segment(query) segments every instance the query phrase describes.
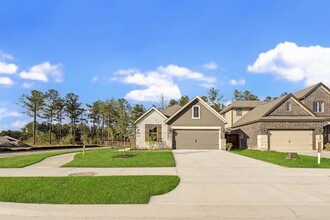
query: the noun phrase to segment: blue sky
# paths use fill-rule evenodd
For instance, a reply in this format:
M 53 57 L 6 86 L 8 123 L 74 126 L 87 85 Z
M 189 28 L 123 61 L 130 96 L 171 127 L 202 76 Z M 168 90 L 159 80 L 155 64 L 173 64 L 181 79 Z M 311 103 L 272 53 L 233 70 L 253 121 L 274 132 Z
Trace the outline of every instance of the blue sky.
M 168 98 L 175 98 L 181 95 L 202 96 L 212 86 L 218 88 L 227 101 L 231 100 L 234 89 L 249 90 L 260 97 L 277 96 L 284 91 L 293 92 L 320 81 L 330 85 L 330 1 L 299 1 L 287 0 L 265 1 L 261 0 L 237 1 L 206 1 L 143 0 L 135 1 L 67 0 L 63 1 L 23 0 L 0 0 L 0 129 L 16 129 L 29 120 L 16 103 L 20 95 L 34 89 L 45 91 L 51 88 L 59 90 L 63 95 L 72 92 L 79 94 L 84 103 L 101 99 L 126 97 L 132 104 L 141 103 L 147 107 L 157 103 L 161 94 Z

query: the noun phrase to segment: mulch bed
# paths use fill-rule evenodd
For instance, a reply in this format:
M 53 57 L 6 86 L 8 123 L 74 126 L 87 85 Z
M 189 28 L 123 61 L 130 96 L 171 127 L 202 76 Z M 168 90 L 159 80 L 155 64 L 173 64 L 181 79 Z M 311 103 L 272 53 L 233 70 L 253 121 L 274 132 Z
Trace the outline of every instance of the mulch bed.
M 122 155 L 116 155 L 112 157 L 114 158 L 131 158 L 137 156 L 133 154 L 120 154 Z

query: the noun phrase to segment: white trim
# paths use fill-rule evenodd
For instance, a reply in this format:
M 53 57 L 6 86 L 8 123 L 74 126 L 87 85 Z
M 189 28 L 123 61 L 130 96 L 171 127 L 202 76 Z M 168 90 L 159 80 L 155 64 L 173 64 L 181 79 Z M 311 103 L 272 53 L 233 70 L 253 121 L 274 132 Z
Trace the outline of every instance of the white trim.
M 225 123 L 228 123 L 228 121 L 210 106 L 203 100 L 199 97 L 197 96 L 192 99 L 178 111 L 166 120 L 165 119 L 165 123 L 166 123 L 176 116 L 177 115 L 182 111 L 194 101 L 197 99 L 201 104 L 209 110 L 216 116 Z
M 192 119 L 200 119 L 200 115 L 201 111 L 200 110 L 200 106 L 199 105 L 195 105 L 193 106 L 192 107 Z M 197 107 L 198 107 L 198 117 L 194 117 L 194 108 Z
M 327 89 L 322 85 L 319 87 L 321 88 L 329 94 L 330 94 L 329 90 Z
M 218 141 L 219 149 L 221 149 L 222 145 L 221 132 L 222 131 L 221 126 L 219 130 Z
M 221 126 L 172 126 L 171 129 L 173 130 L 177 129 L 178 130 L 182 129 L 191 130 L 189 129 L 194 130 L 199 130 L 197 129 L 204 130 L 202 129 L 209 130 L 217 130 L 221 129 Z
M 146 112 L 135 121 L 134 124 L 135 124 L 148 114 L 153 110 L 160 114 L 164 119 L 167 119 L 167 117 L 155 107 L 154 106 L 152 107 Z

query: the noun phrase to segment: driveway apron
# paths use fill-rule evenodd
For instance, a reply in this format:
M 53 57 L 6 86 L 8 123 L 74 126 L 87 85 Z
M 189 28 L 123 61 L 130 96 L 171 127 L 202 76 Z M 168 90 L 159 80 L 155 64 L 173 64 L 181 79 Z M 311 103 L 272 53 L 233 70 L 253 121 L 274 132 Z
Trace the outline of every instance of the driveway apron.
M 177 167 L 177 172 L 181 179 L 181 183 L 176 189 L 169 193 L 164 195 L 152 197 L 150 204 L 255 204 L 330 204 L 330 170 L 326 169 L 308 169 L 286 168 L 224 151 L 219 150 L 197 151 L 174 151 Z

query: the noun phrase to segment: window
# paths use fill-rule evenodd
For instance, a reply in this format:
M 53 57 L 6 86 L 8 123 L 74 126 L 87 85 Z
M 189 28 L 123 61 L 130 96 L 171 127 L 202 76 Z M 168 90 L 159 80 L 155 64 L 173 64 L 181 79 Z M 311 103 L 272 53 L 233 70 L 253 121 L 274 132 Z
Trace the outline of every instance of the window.
M 313 105 L 313 111 L 317 113 L 321 113 L 324 112 L 324 102 L 322 101 L 316 101 L 318 102 L 314 102 Z
M 148 140 L 151 141 L 157 141 L 157 125 L 155 124 L 149 124 L 148 127 Z
M 196 106 L 198 105 L 194 106 L 193 105 L 192 112 L 192 118 L 195 119 L 200 119 L 200 106 Z
M 286 111 L 289 112 L 293 109 L 292 108 L 291 102 L 287 102 L 286 105 Z
M 237 108 L 236 111 L 236 116 L 242 116 L 242 109 L 241 108 Z

